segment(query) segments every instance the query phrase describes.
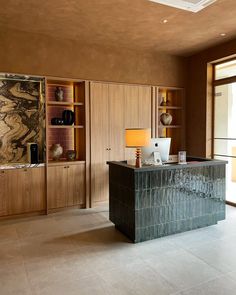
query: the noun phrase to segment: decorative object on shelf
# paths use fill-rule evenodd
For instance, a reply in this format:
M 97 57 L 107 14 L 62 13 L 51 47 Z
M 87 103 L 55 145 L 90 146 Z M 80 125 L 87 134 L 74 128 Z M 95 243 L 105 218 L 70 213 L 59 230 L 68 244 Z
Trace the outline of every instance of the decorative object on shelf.
M 170 125 L 172 121 L 172 115 L 168 113 L 162 113 L 160 116 L 160 120 L 163 125 Z
M 178 164 L 187 164 L 186 159 L 186 151 L 179 151 L 178 154 Z
M 76 158 L 76 151 L 74 150 L 68 150 L 66 153 L 67 160 L 72 161 L 74 161 Z
M 64 124 L 64 120 L 61 118 L 52 118 L 51 120 L 51 124 L 54 125 L 63 125 Z
M 63 101 L 64 96 L 64 92 L 62 88 L 63 87 L 56 87 L 55 92 L 55 97 L 56 101 Z
M 161 100 L 160 106 L 170 106 L 171 104 L 171 102 L 167 99 L 166 101 L 164 97 L 162 97 L 162 102 Z
M 63 153 L 63 149 L 61 145 L 59 144 L 53 144 L 50 148 L 50 153 L 53 160 L 59 160 L 59 159 Z
M 151 137 L 151 129 L 137 128 L 135 129 L 126 129 L 125 131 L 126 143 L 126 147 L 131 148 L 136 148 L 136 153 L 135 151 L 136 157 L 136 163 L 135 167 L 138 168 L 142 167 L 141 162 L 141 147 L 148 146 L 150 145 Z
M 63 118 L 65 126 L 66 125 L 72 125 L 74 122 L 74 112 L 70 110 L 64 110 L 62 114 L 62 118 Z
M 36 143 L 27 143 L 27 153 L 28 163 L 33 164 L 38 164 L 39 162 L 39 157 L 38 144 Z

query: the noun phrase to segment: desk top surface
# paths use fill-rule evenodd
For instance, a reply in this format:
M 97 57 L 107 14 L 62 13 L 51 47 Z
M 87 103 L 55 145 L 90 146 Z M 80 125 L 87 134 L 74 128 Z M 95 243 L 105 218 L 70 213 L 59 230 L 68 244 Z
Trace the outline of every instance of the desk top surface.
M 199 167 L 217 165 L 224 165 L 228 163 L 227 161 L 212 159 L 203 158 L 191 157 L 187 157 L 187 164 L 169 163 L 162 165 L 144 165 L 140 168 L 136 168 L 135 166 L 127 164 L 127 161 L 108 161 L 107 164 L 110 165 L 115 165 L 124 167 L 130 169 L 134 170 L 134 172 L 141 172 L 152 171 L 162 169 L 181 169 Z

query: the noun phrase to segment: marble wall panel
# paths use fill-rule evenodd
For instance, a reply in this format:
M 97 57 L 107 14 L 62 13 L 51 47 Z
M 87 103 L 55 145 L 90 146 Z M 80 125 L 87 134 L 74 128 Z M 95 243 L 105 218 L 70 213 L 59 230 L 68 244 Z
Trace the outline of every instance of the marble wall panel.
M 43 161 L 44 147 L 44 128 L 45 120 L 43 98 L 42 80 L 33 80 L 28 78 L 24 81 L 21 77 L 15 76 L 8 77 L 7 75 L 4 77 L 0 76 L 0 163 L 27 162 L 27 142 L 35 142 L 39 144 L 40 158 Z

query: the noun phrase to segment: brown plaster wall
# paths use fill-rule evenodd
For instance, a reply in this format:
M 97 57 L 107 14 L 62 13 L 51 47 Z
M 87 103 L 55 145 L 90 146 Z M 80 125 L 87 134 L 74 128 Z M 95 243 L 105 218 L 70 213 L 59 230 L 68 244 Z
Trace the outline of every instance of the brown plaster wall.
M 211 156 L 211 130 L 212 108 L 211 100 L 212 86 L 210 82 L 212 73 L 212 68 L 210 65 L 211 62 L 225 58 L 231 57 L 236 54 L 236 39 L 221 45 L 210 48 L 190 57 L 188 63 L 188 74 L 186 108 L 186 133 L 187 135 L 186 142 L 188 154 L 199 156 Z
M 47 76 L 51 76 L 82 79 L 120 82 L 183 87 L 185 86 L 186 60 L 185 58 L 168 55 L 163 53 L 159 53 L 135 51 L 128 49 L 122 49 L 114 46 L 114 48 L 93 46 L 86 46 L 77 41 L 58 39 L 44 35 L 12 30 L 0 30 L 0 38 L 1 42 L 0 51 L 0 72 L 7 72 Z

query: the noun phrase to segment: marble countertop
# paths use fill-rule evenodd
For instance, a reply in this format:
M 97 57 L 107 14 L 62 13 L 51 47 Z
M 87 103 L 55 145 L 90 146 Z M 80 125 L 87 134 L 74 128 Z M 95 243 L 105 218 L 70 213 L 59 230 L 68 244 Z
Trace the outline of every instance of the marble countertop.
M 34 164 L 26 163 L 10 163 L 6 164 L 0 164 L 0 170 L 18 169 L 30 168 L 43 167 L 45 166 L 45 163 Z

